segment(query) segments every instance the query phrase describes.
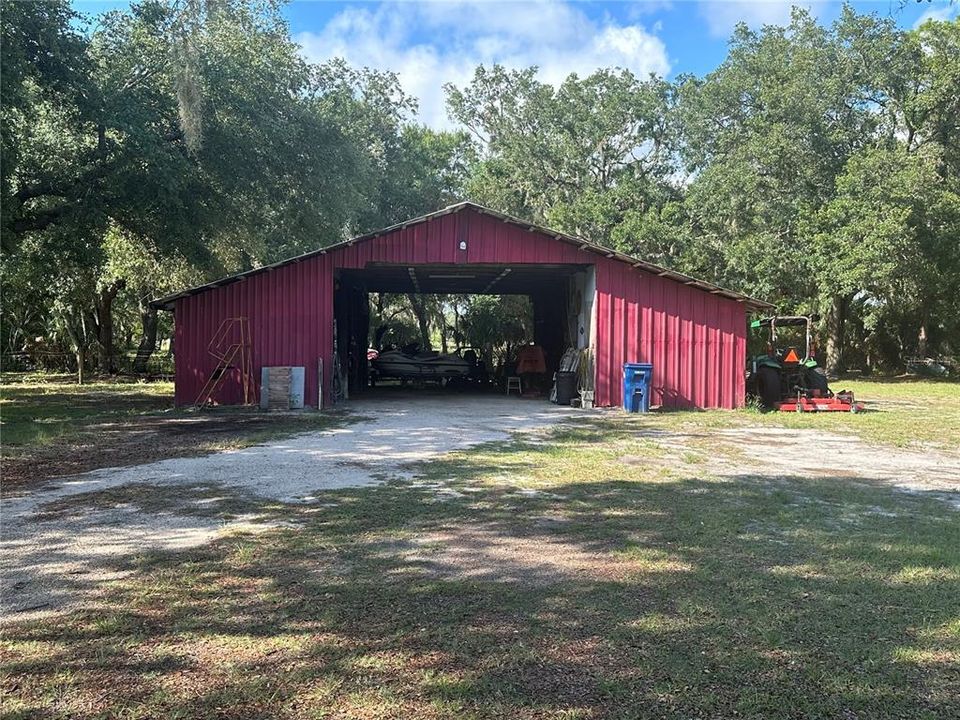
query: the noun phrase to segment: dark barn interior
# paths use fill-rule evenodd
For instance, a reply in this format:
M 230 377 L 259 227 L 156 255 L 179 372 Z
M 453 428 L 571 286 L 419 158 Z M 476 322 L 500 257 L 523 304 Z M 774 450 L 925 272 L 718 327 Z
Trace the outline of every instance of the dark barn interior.
M 370 263 L 363 270 L 345 269 L 337 271 L 335 279 L 334 311 L 340 367 L 346 370 L 348 391 L 351 395 L 368 389 L 369 369 L 366 352 L 370 332 L 369 293 L 526 295 L 532 304 L 534 327 L 533 342 L 542 347 L 549 373 L 557 369 L 564 351 L 569 347 L 584 347 L 587 339 L 589 316 L 583 309 L 584 281 L 593 266 L 565 264 L 455 265 L 451 264 L 409 265 Z

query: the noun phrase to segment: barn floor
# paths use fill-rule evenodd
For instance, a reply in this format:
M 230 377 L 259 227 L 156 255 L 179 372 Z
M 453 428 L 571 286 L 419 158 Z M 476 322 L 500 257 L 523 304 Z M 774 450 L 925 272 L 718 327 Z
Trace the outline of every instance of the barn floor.
M 883 417 L 801 418 L 722 412 L 627 416 L 614 410 L 582 413 L 541 402 L 491 397 L 383 397 L 354 403 L 343 425 L 238 451 L 96 471 L 4 502 L 2 539 L 4 636 L 0 646 L 7 710 L 30 714 L 55 694 L 60 715 L 209 717 L 225 706 L 237 717 L 513 717 L 536 718 L 775 716 L 786 706 L 812 717 L 929 718 L 956 715 L 960 640 L 956 591 L 960 573 L 960 451 L 945 445 L 897 446 L 856 435 Z M 955 392 L 945 399 L 939 425 L 953 423 L 959 409 Z

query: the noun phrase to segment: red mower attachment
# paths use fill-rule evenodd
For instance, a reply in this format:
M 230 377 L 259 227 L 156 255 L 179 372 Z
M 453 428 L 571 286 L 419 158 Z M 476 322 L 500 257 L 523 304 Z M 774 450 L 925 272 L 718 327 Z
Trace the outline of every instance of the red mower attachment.
M 819 396 L 815 390 L 811 393 L 798 393 L 796 397 L 775 403 L 775 409 L 782 412 L 848 412 L 857 413 L 864 410 L 864 403 L 856 401 L 852 392 L 844 391 L 828 396 Z

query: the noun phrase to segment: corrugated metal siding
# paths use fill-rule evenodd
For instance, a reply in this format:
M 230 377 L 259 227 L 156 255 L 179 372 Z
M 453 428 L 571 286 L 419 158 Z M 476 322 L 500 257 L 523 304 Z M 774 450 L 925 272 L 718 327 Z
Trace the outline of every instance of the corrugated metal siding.
M 177 301 L 175 312 L 176 404 L 194 403 L 206 379 L 215 367 L 215 360 L 207 353 L 207 346 L 223 319 L 241 316 L 249 319 L 254 381 L 258 386 L 261 366 L 286 365 L 306 367 L 305 396 L 309 405 L 315 406 L 317 397 L 316 368 L 318 358 L 332 355 L 332 319 L 324 319 L 332 309 L 332 277 L 329 256 L 321 256 L 271 272 L 252 276 L 248 279 Z M 237 403 L 240 399 L 239 372 L 235 372 L 214 397 L 220 403 Z
M 672 407 L 733 408 L 743 405 L 746 343 L 746 315 L 744 306 L 740 303 L 634 269 L 622 263 L 603 259 L 597 262 L 597 403 L 602 406 L 622 404 L 622 365 L 627 362 L 650 362 L 654 366 L 652 403 Z
M 597 269 L 597 403 L 604 406 L 621 403 L 622 363 L 630 361 L 654 362 L 655 402 L 671 406 L 735 407 L 742 403 L 746 322 L 744 305 L 633 268 L 624 263 L 467 209 L 348 246 L 176 301 L 176 400 L 179 405 L 194 402 L 215 362 L 207 353 L 207 344 L 225 317 L 249 317 L 255 380 L 258 384 L 262 365 L 300 365 L 306 368 L 305 398 L 308 405 L 317 404 L 317 359 L 323 357 L 326 371 L 324 394 L 329 399 L 329 369 L 332 365 L 333 271 L 337 268 L 361 269 L 371 262 L 411 264 L 463 263 L 504 264 L 594 264 Z M 239 399 L 239 382 L 235 376 L 215 398 L 229 404 Z M 461 240 L 468 242 L 465 252 L 458 247 Z

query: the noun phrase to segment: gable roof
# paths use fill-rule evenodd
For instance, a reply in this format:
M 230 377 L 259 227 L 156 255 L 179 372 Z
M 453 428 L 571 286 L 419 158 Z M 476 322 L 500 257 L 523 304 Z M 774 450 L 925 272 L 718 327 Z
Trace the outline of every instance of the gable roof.
M 519 226 L 527 230 L 552 237 L 556 240 L 576 245 L 579 249 L 588 251 L 629 264 L 635 268 L 717 295 L 741 302 L 751 310 L 772 310 L 772 304 L 672 270 L 580 238 L 534 224 L 499 212 L 469 201 L 463 201 L 439 210 L 374 231 L 268 265 L 238 273 L 153 300 L 149 305 L 158 309 L 172 310 L 175 302 L 179 299 L 244 280 L 248 277 L 334 251 L 340 248 L 371 240 L 397 230 L 424 223 L 438 217 L 468 209 L 497 218 L 503 222 Z

